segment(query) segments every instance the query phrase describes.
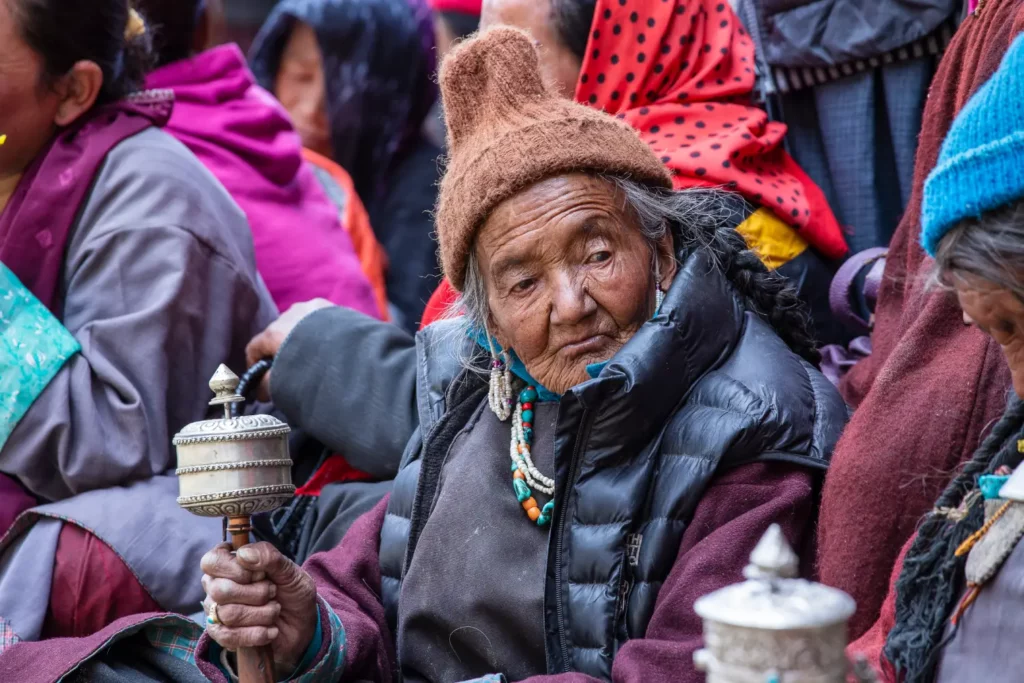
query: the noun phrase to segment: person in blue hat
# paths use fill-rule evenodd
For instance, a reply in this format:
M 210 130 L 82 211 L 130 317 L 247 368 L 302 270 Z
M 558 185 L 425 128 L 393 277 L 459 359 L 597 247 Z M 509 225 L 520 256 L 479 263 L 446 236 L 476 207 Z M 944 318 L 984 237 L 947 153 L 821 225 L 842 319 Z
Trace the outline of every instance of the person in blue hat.
M 885 646 L 885 656 L 904 682 L 989 681 L 1018 680 L 1024 664 L 1024 621 L 1020 617 L 1024 599 L 1024 513 L 1024 467 L 1013 473 L 1024 457 L 1024 221 L 1024 108 L 1024 33 L 1015 39 L 998 70 L 957 116 L 945 140 L 936 166 L 926 181 L 922 207 L 921 246 L 935 259 L 934 284 L 948 288 L 962 306 L 965 324 L 976 325 L 1000 344 L 1011 371 L 1014 389 L 1005 412 L 962 471 L 951 482 L 920 526 L 896 583 L 896 616 Z

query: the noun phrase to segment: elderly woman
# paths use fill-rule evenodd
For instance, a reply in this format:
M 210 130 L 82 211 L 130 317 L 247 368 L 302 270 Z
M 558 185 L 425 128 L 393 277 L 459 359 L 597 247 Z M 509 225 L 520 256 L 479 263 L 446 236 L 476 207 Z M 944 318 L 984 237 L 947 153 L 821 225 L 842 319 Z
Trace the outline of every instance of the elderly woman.
M 1013 394 L 1004 413 L 966 465 L 943 492 L 909 544 L 879 624 L 851 649 L 871 655 L 885 681 L 914 683 L 1017 680 L 1023 663 L 1019 646 L 1024 630 L 1020 617 L 1024 568 L 1024 469 L 1020 468 L 1024 447 L 1024 356 L 1021 352 L 1024 304 L 1024 180 L 1018 171 L 1024 148 L 1024 119 L 1013 109 L 1024 93 L 1024 38 L 1019 33 L 994 76 L 977 92 L 954 121 L 943 144 L 937 165 L 924 186 L 921 245 L 933 257 L 936 280 L 954 291 L 966 322 L 976 326 L 999 344 L 1011 371 Z M 871 647 L 884 641 L 883 657 Z
M 769 121 L 765 112 L 749 103 L 754 86 L 754 44 L 727 2 L 716 0 L 676 0 L 660 2 L 606 0 L 485 0 L 480 26 L 509 25 L 525 29 L 538 41 L 542 72 L 562 96 L 614 115 L 633 126 L 672 172 L 674 188 L 727 187 L 744 196 L 750 205 L 736 226 L 764 262 L 794 283 L 802 300 L 810 305 L 816 338 L 827 343 L 841 339 L 843 332 L 832 323 L 827 292 L 833 268 L 828 263 L 846 253 L 845 239 L 823 193 L 784 150 L 785 125 Z M 424 322 L 431 323 L 452 299 L 442 287 L 430 303 Z
M 4 0 L 0 5 L 0 134 L 6 138 L 0 150 L 0 421 L 0 573 L 0 647 L 19 640 L 88 634 L 122 615 L 161 609 L 194 611 L 201 595 L 195 563 L 220 535 L 219 523 L 197 519 L 177 508 L 171 436 L 184 425 L 207 414 L 208 378 L 220 362 L 242 364 L 245 340 L 275 317 L 274 307 L 255 270 L 251 236 L 244 216 L 223 188 L 185 147 L 160 130 L 173 106 L 167 92 L 138 93 L 150 55 L 147 28 L 123 0 Z
M 845 420 L 846 408 L 830 385 L 803 357 L 814 356 L 795 296 L 746 247 L 731 226 L 728 197 L 705 191 L 672 192 L 669 173 L 628 125 L 557 96 L 541 83 L 533 40 L 515 29 L 501 27 L 455 48 L 440 75 L 452 151 L 437 215 L 445 273 L 463 294 L 467 317 L 433 325 L 418 336 L 416 357 L 405 360 L 419 379 L 416 400 L 419 424 L 391 496 L 358 521 L 338 546 L 298 567 L 265 542 L 232 553 L 222 545 L 204 557 L 208 639 L 199 643 L 196 662 L 206 675 L 221 682 L 231 659 L 219 648 L 272 644 L 278 677 L 301 676 L 302 680 L 459 681 L 503 675 L 512 680 L 700 680 L 689 659 L 701 640 L 701 626 L 690 605 L 697 596 L 739 579 L 745 557 L 771 523 L 779 523 L 798 548 L 813 541 L 816 481 Z M 363 385 L 304 387 L 338 422 L 373 435 L 373 422 L 403 416 L 411 407 L 388 404 L 394 371 L 358 341 L 389 326 L 344 309 L 326 308 L 307 316 L 280 350 L 271 388 L 287 394 L 293 371 L 332 362 L 308 346 L 317 319 L 347 318 L 353 335 L 349 352 L 377 376 Z M 19 675 L 46 650 L 30 644 L 0 661 Z M 58 656 L 65 658 L 89 647 L 73 643 Z M 108 643 L 110 630 L 91 641 Z

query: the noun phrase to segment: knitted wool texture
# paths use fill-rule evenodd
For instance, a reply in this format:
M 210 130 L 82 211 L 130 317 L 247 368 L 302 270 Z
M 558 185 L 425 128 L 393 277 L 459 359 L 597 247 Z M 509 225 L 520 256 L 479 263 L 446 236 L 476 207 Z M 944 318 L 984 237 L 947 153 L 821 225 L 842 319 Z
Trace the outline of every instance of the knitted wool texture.
M 1018 36 L 1007 52 L 997 72 L 972 98 L 955 120 L 943 144 L 938 163 L 926 182 L 922 206 L 922 224 L 921 243 L 925 250 L 934 258 L 939 243 L 946 233 L 962 220 L 981 217 L 983 213 L 995 209 L 1024 196 L 1024 109 L 1019 105 L 1024 92 L 1024 36 Z
M 589 172 L 630 178 L 656 187 L 672 189 L 671 174 L 632 128 L 605 114 L 559 97 L 541 81 L 536 48 L 525 32 L 501 26 L 484 32 L 454 49 L 441 66 L 440 83 L 448 133 L 448 166 L 439 194 L 436 222 L 443 270 L 456 290 L 463 291 L 467 258 L 478 230 L 496 206 L 537 182 L 566 173 Z

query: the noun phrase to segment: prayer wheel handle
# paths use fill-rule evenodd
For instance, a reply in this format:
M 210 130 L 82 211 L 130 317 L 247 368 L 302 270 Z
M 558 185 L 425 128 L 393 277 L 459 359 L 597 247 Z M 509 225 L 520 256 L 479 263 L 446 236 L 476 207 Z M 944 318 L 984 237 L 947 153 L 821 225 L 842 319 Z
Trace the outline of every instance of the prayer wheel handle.
M 272 683 L 274 679 L 272 673 L 274 669 L 272 652 L 269 646 L 259 648 L 241 648 L 237 653 L 238 672 L 240 683 L 250 681 L 254 683 Z M 256 362 L 240 377 L 236 393 L 244 398 L 248 399 L 248 394 L 259 385 L 262 379 L 271 368 L 273 362 L 273 358 L 265 358 Z M 232 518 L 228 520 L 227 531 L 231 534 L 232 548 L 236 550 L 249 543 L 249 534 L 251 527 L 247 521 L 239 524 L 240 520 Z M 229 404 L 232 417 L 237 417 L 243 402 Z
M 243 397 L 248 398 L 248 394 L 259 385 L 266 373 L 270 371 L 273 363 L 273 358 L 264 358 L 255 363 L 240 377 L 236 393 Z M 231 417 L 238 417 L 241 403 L 235 403 L 230 405 Z

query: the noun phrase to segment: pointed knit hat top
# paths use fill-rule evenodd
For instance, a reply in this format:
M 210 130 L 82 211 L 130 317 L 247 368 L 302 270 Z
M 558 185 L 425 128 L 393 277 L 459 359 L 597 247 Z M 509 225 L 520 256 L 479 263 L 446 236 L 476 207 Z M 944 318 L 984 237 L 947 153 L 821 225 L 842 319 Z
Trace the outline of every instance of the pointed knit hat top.
M 606 114 L 559 97 L 541 81 L 537 50 L 528 35 L 518 29 L 499 27 L 484 32 L 455 48 L 441 65 L 440 82 L 448 133 L 448 164 L 439 195 L 436 221 L 443 270 L 456 290 L 462 291 L 465 280 L 466 260 L 478 231 L 494 207 L 534 184 L 559 175 L 582 172 L 629 178 L 652 186 L 672 189 L 670 173 L 631 127 Z

